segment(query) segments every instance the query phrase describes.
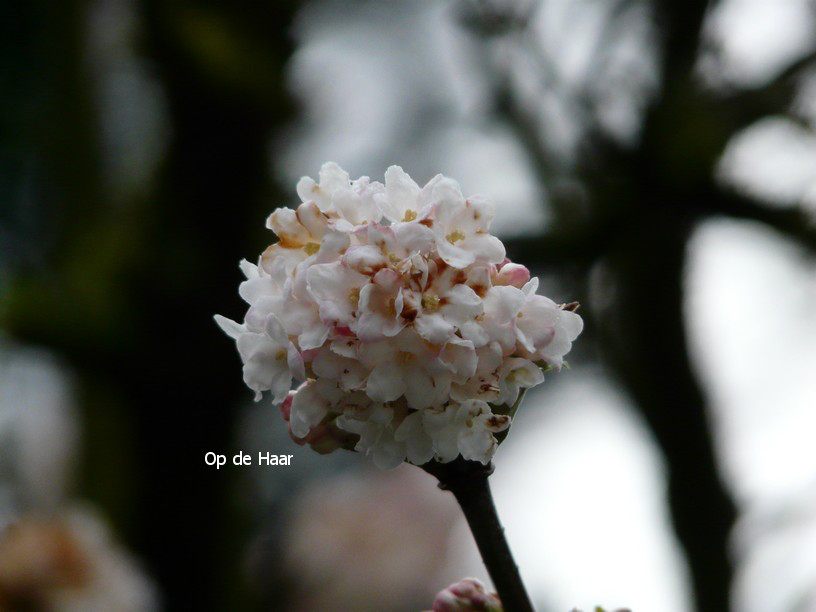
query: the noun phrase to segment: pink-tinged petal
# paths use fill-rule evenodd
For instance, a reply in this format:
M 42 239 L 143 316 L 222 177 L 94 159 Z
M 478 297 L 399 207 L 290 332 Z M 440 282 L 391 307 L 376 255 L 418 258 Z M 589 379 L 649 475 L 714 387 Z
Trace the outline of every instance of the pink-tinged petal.
M 416 411 L 405 417 L 394 433 L 394 440 L 405 444 L 406 458 L 408 461 L 416 465 L 421 465 L 430 461 L 433 457 L 433 445 L 432 440 L 429 435 L 425 433 L 422 427 L 422 415 L 421 411 Z
M 296 436 L 302 438 L 306 437 L 312 427 L 317 426 L 328 413 L 328 405 L 319 394 L 314 384 L 306 384 L 298 388 L 293 399 L 290 412 L 290 430 Z
M 335 353 L 342 356 L 356 359 L 358 355 L 358 344 L 356 339 L 349 338 L 347 339 L 337 339 L 332 341 L 330 345 L 331 350 Z
M 303 246 L 286 247 L 279 242 L 268 247 L 262 254 L 260 260 L 260 267 L 268 274 L 274 270 L 273 263 L 280 259 L 284 260 L 286 273 L 291 274 L 299 264 L 305 260 L 308 256 Z
M 368 280 L 368 277 L 350 269 L 338 262 L 327 264 L 316 264 L 309 268 L 306 275 L 308 292 L 318 304 L 321 318 L 325 324 L 349 324 L 352 320 L 359 296 L 359 291 Z
M 511 286 L 497 286 L 490 289 L 484 301 L 485 316 L 490 318 L 496 323 L 500 325 L 508 323 L 516 318 L 524 303 L 525 295 L 521 290 Z
M 342 258 L 343 263 L 350 268 L 363 274 L 370 275 L 375 273 L 388 265 L 388 261 L 380 249 L 371 245 L 362 245 L 360 246 L 352 246 L 346 251 Z
M 296 215 L 298 221 L 308 232 L 310 241 L 318 241 L 322 238 L 328 227 L 328 220 L 315 202 L 307 202 L 302 204 L 297 208 Z
M 321 264 L 328 263 L 338 260 L 349 247 L 350 241 L 348 234 L 337 231 L 328 231 L 323 238 L 318 252 L 315 258 L 315 264 Z
M 444 177 L 437 181 L 432 190 L 432 200 L 436 207 L 436 211 L 435 215 L 438 222 L 445 226 L 449 226 L 451 221 L 459 221 L 462 217 L 462 208 L 464 203 L 464 199 L 459 185 L 455 180 Z
M 495 210 L 493 204 L 482 196 L 471 196 L 465 200 L 465 219 L 464 223 L 465 227 L 468 231 L 479 232 L 487 232 L 489 229 L 495 214 Z
M 262 391 L 272 390 L 275 402 L 281 402 L 287 395 L 291 381 L 287 359 L 287 352 L 285 348 L 262 335 L 246 333 L 238 339 L 238 348 L 244 362 L 243 372 L 245 385 L 256 392 L 256 401 L 260 399 Z
M 555 336 L 557 325 L 562 310 L 550 299 L 539 295 L 530 295 L 527 299 L 515 322 L 517 337 L 527 351 L 533 352 L 542 348 L 550 343 Z
M 298 182 L 296 186 L 296 191 L 301 199 L 301 201 L 305 203 L 321 197 L 320 189 L 316 182 L 311 177 L 303 176 Z
M 346 234 L 353 234 L 356 227 L 346 220 L 342 218 L 335 218 L 333 217 L 328 220 L 329 227 L 331 230 L 340 232 Z
M 337 190 L 333 195 L 332 200 L 335 209 L 342 219 L 346 221 L 352 226 L 356 226 L 366 222 L 371 217 L 369 217 L 366 205 L 361 197 L 350 188 L 346 187 Z
M 374 281 L 361 289 L 359 299 L 359 318 L 351 326 L 361 341 L 366 342 L 372 342 L 385 336 L 390 337 L 395 335 L 407 324 L 400 316 L 403 304 L 400 275 L 392 269 L 384 268 L 375 274 Z
M 300 347 L 304 351 L 321 347 L 325 342 L 329 334 L 329 327 L 318 320 L 314 325 L 306 328 L 302 333 L 298 335 L 298 343 Z
M 441 384 L 439 378 L 434 378 L 419 368 L 415 367 L 403 372 L 405 380 L 405 389 L 404 394 L 409 407 L 415 409 L 424 409 L 440 403 L 447 391 L 447 385 Z
M 280 403 L 285 400 L 291 388 L 292 377 L 289 371 L 281 369 L 272 371 L 272 379 L 270 385 L 270 390 L 272 394 L 274 403 Z
M 463 459 L 473 461 L 478 461 L 483 464 L 487 465 L 495 451 L 497 444 L 495 438 L 487 431 L 482 429 L 478 430 L 467 430 L 459 434 L 458 447 Z
M 407 254 L 417 253 L 425 254 L 429 253 L 433 248 L 435 240 L 433 231 L 429 228 L 419 223 L 411 222 L 413 223 L 397 223 L 393 228 L 394 232 L 399 243 L 404 249 Z
M 491 276 L 491 269 L 495 266 L 482 265 L 471 267 L 467 274 L 466 284 L 479 294 L 480 296 L 484 296 L 486 292 L 492 287 Z
M 314 375 L 319 378 L 322 377 L 334 380 L 338 380 L 346 359 L 333 353 L 329 350 L 324 349 L 317 352 L 311 364 Z
M 288 344 L 289 340 L 285 330 L 278 317 L 273 314 L 269 314 L 265 321 L 265 332 L 268 337 L 279 346 L 285 346 Z
M 442 308 L 445 318 L 456 323 L 463 323 L 480 315 L 483 311 L 483 304 L 481 299 L 475 291 L 465 284 L 460 284 L 452 287 L 444 296 L 446 303 Z
M 457 409 L 451 405 L 443 409 L 429 409 L 422 412 L 423 427 L 433 440 L 434 451 L 438 460 L 444 463 L 452 461 L 459 455 L 458 440 L 460 427 L 453 420 Z
M 401 285 L 401 277 L 399 273 L 389 268 L 385 268 L 378 271 L 373 280 L 376 284 L 388 290 L 394 290 Z
M 510 360 L 508 368 L 509 371 L 508 376 L 512 376 L 513 380 L 523 388 L 530 388 L 535 386 L 544 381 L 544 375 L 539 367 L 527 359 L 515 358 Z
M 570 311 L 562 310 L 560 314 L 559 321 L 563 327 L 569 340 L 574 341 L 583 330 L 583 319 L 576 313 Z
M 377 248 L 389 259 L 395 258 L 400 259 L 396 251 L 401 251 L 401 246 L 398 241 L 395 232 L 393 228 L 376 223 L 371 223 L 368 226 L 364 236 L 361 236 L 368 244 Z
M 352 222 L 357 226 L 371 222 L 379 222 L 382 218 L 382 214 L 376 204 L 375 197 L 379 194 L 384 192 L 384 186 L 376 181 L 372 183 L 368 177 L 362 177 L 352 183 L 350 191 L 342 189 L 335 192 L 333 199 L 339 214 Z M 354 211 L 348 210 L 352 202 L 348 198 L 348 191 L 352 192 L 358 199 L 354 199 Z
M 571 342 L 562 328 L 556 326 L 554 335 L 550 342 L 546 343 L 539 347 L 535 355 L 556 368 L 560 368 L 563 363 L 563 356 L 571 350 Z
M 536 350 L 535 345 L 531 338 L 520 328 L 516 326 L 515 332 L 517 343 L 529 354 L 533 354 Z
M 289 343 L 287 351 L 287 362 L 289 371 L 292 377 L 297 380 L 302 381 L 306 379 L 304 360 L 300 353 L 292 343 Z
M 460 326 L 460 332 L 463 338 L 472 342 L 476 348 L 486 345 L 491 340 L 490 336 L 482 325 L 475 321 L 467 321 Z
M 456 328 L 439 313 L 431 313 L 429 314 L 423 314 L 417 317 L 414 322 L 414 327 L 417 333 L 423 338 L 432 344 L 441 345 L 454 335 Z
M 450 371 L 454 376 L 454 380 L 458 383 L 463 383 L 474 376 L 479 361 L 478 356 L 472 342 L 453 336 L 440 352 L 439 359 Z
M 500 263 L 504 260 L 506 253 L 503 243 L 496 237 L 486 233 L 477 233 L 466 236 L 461 245 L 462 248 L 474 253 L 479 260 L 482 261 L 495 264 Z
M 373 313 L 362 313 L 354 326 L 357 335 L 360 341 L 365 343 L 374 342 L 383 338 L 392 337 L 399 333 L 406 323 L 399 319 L 394 319 L 386 317 L 379 313 L 375 312 Z
M 405 382 L 403 369 L 393 363 L 383 363 L 374 367 L 368 378 L 366 388 L 366 394 L 373 400 L 381 402 L 393 401 L 399 398 L 405 391 Z
M 247 279 L 256 278 L 259 276 L 259 271 L 257 266 L 251 263 L 244 258 L 239 264 L 239 266 L 242 272 Z
M 271 278 L 266 276 L 246 280 L 239 285 L 239 296 L 246 302 L 251 305 L 262 297 L 279 295 L 283 288 Z M 281 262 L 281 257 L 277 259 Z
M 295 210 L 283 207 L 277 209 L 271 213 L 266 222 L 266 227 L 272 230 L 278 238 L 282 246 L 289 248 L 302 246 L 313 239 L 306 227 L 302 225 Z
M 432 204 L 433 200 L 433 190 L 439 182 L 446 178 L 441 174 L 437 174 L 426 183 L 422 188 L 420 193 L 419 200 L 423 208 Z
M 437 233 L 436 240 L 437 250 L 443 261 L 454 268 L 463 269 L 473 263 L 476 259 L 476 254 L 472 252 L 459 247 L 452 243 L 442 233 Z
M 528 296 L 535 294 L 538 288 L 539 284 L 539 280 L 537 277 L 533 277 L 522 287 L 522 291 Z
M 245 325 L 247 330 L 255 332 L 264 332 L 267 317 L 271 314 L 277 314 L 284 310 L 285 306 L 285 298 L 278 296 L 274 297 L 264 297 L 256 301 L 248 310 L 245 316 Z
M 279 408 L 285 422 L 289 423 L 290 419 L 291 407 L 296 391 L 290 391 L 285 400 L 280 404 Z
M 312 370 L 316 376 L 334 380 L 339 380 L 341 383 L 341 388 L 347 391 L 358 389 L 362 386 L 368 373 L 359 363 L 355 360 L 338 355 L 327 349 L 324 349 L 318 353 L 312 363 Z
M 416 218 L 420 188 L 400 166 L 390 166 L 385 173 L 385 182 L 386 198 L 378 198 L 378 205 L 384 216 L 394 223 L 412 220 L 405 216 L 411 210 Z
M 319 378 L 313 381 L 319 395 L 325 400 L 331 404 L 336 404 L 343 399 L 347 392 L 342 387 L 338 381 L 325 378 Z
M 322 166 L 319 172 L 320 188 L 322 191 L 330 196 L 334 194 L 338 189 L 350 187 L 350 179 L 349 174 L 345 171 L 335 162 L 325 162 Z
M 375 447 L 372 456 L 372 460 L 377 467 L 382 470 L 389 470 L 394 469 L 404 462 L 404 446 L 394 441 L 383 441 Z
M 385 339 L 381 341 L 366 343 L 357 343 L 357 357 L 366 368 L 371 369 L 383 363 L 394 361 L 399 350 L 406 350 L 399 346 L 399 340 L 408 328 L 398 335 L 393 339 Z
M 214 320 L 224 333 L 236 341 L 246 330 L 244 326 L 236 322 L 221 315 L 215 315 Z

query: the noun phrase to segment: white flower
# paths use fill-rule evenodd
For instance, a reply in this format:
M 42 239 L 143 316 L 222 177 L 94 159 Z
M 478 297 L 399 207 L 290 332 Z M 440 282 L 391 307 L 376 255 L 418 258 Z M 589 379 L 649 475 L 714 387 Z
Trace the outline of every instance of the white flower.
M 261 255 L 258 266 L 242 262 L 246 279 L 238 290 L 249 307 L 242 324 L 217 315 L 219 326 L 236 341 L 244 369 L 244 381 L 259 397 L 268 390 L 277 403 L 289 398 L 283 409 L 298 443 L 332 439 L 320 448 L 352 447 L 372 457 L 377 465 L 387 469 L 405 461 L 420 464 L 433 460 L 448 462 L 460 456 L 487 464 L 498 446 L 495 434 L 510 426 L 509 407 L 515 404 L 521 391 L 543 382 L 542 366 L 559 368 L 583 324 L 579 316 L 536 294 L 538 283 L 525 267 L 506 260 L 503 244 L 489 233 L 493 206 L 481 197 L 464 197 L 457 183 L 438 174 L 421 188 L 397 165 L 387 169 L 384 185 L 364 177 L 353 181 L 336 163 L 323 165 L 318 181 L 304 177 L 296 187 L 302 201 L 296 210 L 278 208 L 266 222 L 278 240 Z M 306 381 L 289 395 L 293 381 Z
M 355 411 L 350 414 L 344 414 L 338 417 L 336 423 L 342 429 L 360 436 L 354 449 L 367 455 L 372 455 L 375 464 L 382 469 L 393 469 L 403 462 L 406 456 L 405 442 L 395 439 L 394 408 L 378 403 L 373 403 L 364 411 Z
M 322 212 L 327 212 L 331 209 L 333 195 L 339 190 L 348 189 L 351 185 L 349 175 L 339 165 L 333 162 L 326 162 L 321 168 L 319 174 L 319 183 L 308 177 L 301 178 L 296 188 L 298 194 L 304 203 L 315 202 Z
M 377 204 L 381 212 L 391 223 L 410 222 L 424 218 L 427 214 L 427 202 L 423 202 L 421 189 L 400 166 L 390 166 L 385 173 L 385 193 L 376 197 Z
M 571 344 L 583 330 L 583 320 L 575 313 L 562 309 L 547 297 L 533 294 L 527 296 L 524 304 L 516 316 L 515 327 L 519 346 L 518 354 L 536 360 L 544 360 L 553 367 L 560 368 L 563 362 L 563 357 L 571 348 Z
M 448 264 L 461 270 L 478 260 L 489 263 L 501 263 L 505 256 L 505 249 L 501 242 L 495 237 L 489 234 L 489 228 L 494 215 L 493 206 L 484 199 L 475 197 L 464 199 L 457 183 L 449 179 L 439 180 L 433 190 L 433 196 L 435 209 L 433 227 L 439 256 Z

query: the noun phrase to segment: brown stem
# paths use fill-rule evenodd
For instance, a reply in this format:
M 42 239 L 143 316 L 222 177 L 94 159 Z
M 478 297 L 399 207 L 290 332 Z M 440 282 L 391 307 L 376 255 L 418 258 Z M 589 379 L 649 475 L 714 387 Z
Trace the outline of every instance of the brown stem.
M 485 466 L 479 463 L 458 458 L 454 461 L 446 464 L 433 461 L 420 467 L 439 480 L 439 488 L 452 492 L 462 509 L 486 567 L 506 612 L 530 612 L 534 610 L 504 535 L 504 529 L 499 520 L 494 504 L 487 477 L 494 471 L 492 463 Z

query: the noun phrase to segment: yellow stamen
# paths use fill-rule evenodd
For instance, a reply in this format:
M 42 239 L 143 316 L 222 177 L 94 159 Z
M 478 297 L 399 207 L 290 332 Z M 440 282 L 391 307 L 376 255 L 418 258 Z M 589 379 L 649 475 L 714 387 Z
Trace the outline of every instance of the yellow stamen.
M 397 256 L 393 254 L 389 254 L 388 258 L 390 262 L 395 264 L 400 262 L 401 261 Z
M 282 350 L 280 350 L 276 353 L 275 358 L 276 360 L 280 361 L 286 358 L 286 351 Z
M 447 235 L 446 234 L 446 238 L 451 244 L 455 244 L 458 241 L 465 239 L 465 235 L 459 230 L 455 230 Z
M 320 248 L 320 244 L 315 242 L 309 242 L 302 248 L 308 255 L 312 255 L 318 252 Z
M 423 294 L 422 299 L 422 305 L 425 310 L 431 311 L 435 311 L 439 307 L 440 299 L 438 296 L 430 294 Z
M 417 217 L 417 213 L 413 210 L 410 210 L 410 209 L 405 212 L 403 220 L 405 222 L 409 222 L 415 220 Z
M 349 290 L 348 296 L 349 300 L 354 304 L 358 303 L 360 295 L 360 288 L 354 287 Z

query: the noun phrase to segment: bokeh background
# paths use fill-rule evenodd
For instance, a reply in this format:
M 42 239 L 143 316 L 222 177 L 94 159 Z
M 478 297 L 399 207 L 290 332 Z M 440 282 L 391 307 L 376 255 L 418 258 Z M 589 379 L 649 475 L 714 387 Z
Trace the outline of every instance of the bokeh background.
M 529 395 L 511 434 L 497 454 L 492 487 L 529 590 L 541 610 L 626 606 L 638 611 L 813 612 L 816 607 L 816 14 L 813 0 L 307 0 L 61 0 L 32 0 L 0 7 L 0 442 L 0 609 L 113 610 L 420 610 L 445 585 L 468 574 L 487 579 L 453 500 L 415 467 L 379 474 L 365 458 L 342 452 L 322 457 L 289 442 L 277 407 L 251 402 L 233 345 L 213 324 L 213 313 L 241 318 L 239 259 L 256 257 L 272 239 L 262 223 L 274 206 L 295 205 L 294 181 L 334 159 L 352 174 L 381 179 L 388 164 L 399 163 L 421 184 L 439 171 L 459 179 L 465 192 L 487 194 L 497 205 L 495 228 L 511 256 L 542 276 L 542 292 L 561 302 L 579 300 L 587 327 L 564 370 Z M 209 468 L 204 454 L 294 453 L 292 467 Z

